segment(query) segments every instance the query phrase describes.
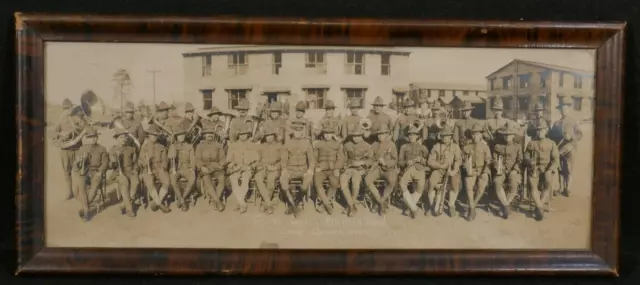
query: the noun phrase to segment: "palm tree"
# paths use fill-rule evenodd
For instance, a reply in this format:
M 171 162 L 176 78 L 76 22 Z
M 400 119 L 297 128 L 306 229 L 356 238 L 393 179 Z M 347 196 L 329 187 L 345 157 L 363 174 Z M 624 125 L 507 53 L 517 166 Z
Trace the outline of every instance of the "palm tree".
M 120 104 L 120 112 L 122 112 L 125 100 L 126 100 L 129 94 L 129 89 L 133 86 L 131 78 L 128 71 L 125 69 L 119 69 L 113 74 L 114 90 L 115 88 L 114 101 L 119 98 Z

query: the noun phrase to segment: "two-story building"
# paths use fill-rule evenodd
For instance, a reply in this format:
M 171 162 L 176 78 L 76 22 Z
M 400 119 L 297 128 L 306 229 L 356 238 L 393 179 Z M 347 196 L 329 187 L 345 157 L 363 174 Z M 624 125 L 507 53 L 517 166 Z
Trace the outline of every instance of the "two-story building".
M 516 59 L 487 76 L 487 91 L 489 103 L 486 107 L 487 114 L 491 116 L 491 105 L 497 100 L 502 100 L 504 107 L 504 116 L 514 119 L 526 119 L 537 103 L 542 103 L 545 109 L 545 117 L 550 120 L 556 120 L 561 116 L 556 108 L 562 97 L 569 96 L 573 101 L 573 108 L 577 117 L 581 119 L 592 118 L 595 106 L 594 87 L 594 73 L 592 72 L 548 64 Z
M 459 108 L 467 101 L 471 103 L 474 107 L 471 115 L 476 118 L 485 118 L 485 111 L 486 89 L 483 85 L 478 85 L 459 83 L 445 83 L 423 82 L 412 82 L 409 86 L 409 96 L 414 102 L 418 102 L 420 98 L 425 98 L 421 101 L 426 101 L 426 104 L 431 104 L 437 100 L 443 106 L 449 109 L 452 113 L 454 119 L 460 118 L 460 113 Z M 402 100 L 405 96 L 396 96 L 396 100 Z
M 332 100 L 336 105 L 339 113 L 344 114 L 348 99 L 357 102 L 363 110 L 363 116 L 371 108 L 371 104 L 376 96 L 381 96 L 386 103 L 390 103 L 396 91 L 408 92 L 409 78 L 407 69 L 410 53 L 396 48 L 335 47 L 277 46 L 233 46 L 225 47 L 205 48 L 183 54 L 184 62 L 184 100 L 191 102 L 196 109 L 207 110 L 214 106 L 226 110 L 232 110 L 238 103 L 240 99 L 247 98 L 251 103 L 251 111 L 261 104 L 279 101 L 289 106 L 291 113 L 297 101 L 306 101 L 308 118 L 318 119 L 323 113 L 326 100 Z

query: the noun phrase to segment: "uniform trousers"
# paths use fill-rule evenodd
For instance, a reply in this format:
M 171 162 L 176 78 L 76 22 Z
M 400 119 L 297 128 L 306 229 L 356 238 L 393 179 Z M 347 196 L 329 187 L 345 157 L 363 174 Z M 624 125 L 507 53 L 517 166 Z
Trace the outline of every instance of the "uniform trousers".
M 214 171 L 210 173 L 200 173 L 202 181 L 209 194 L 215 201 L 219 201 L 224 189 L 225 183 L 225 174 L 224 170 L 217 170 L 219 171 Z M 214 187 L 213 179 L 217 180 L 217 183 Z
M 196 177 L 195 170 L 187 167 L 182 167 L 174 173 L 170 173 L 170 181 L 174 192 L 179 202 L 184 202 L 184 198 L 188 196 L 190 192 L 193 188 L 195 184 Z M 181 190 L 178 181 L 182 178 L 187 179 L 187 185 L 183 194 Z
M 157 205 L 162 205 L 165 198 L 168 193 L 168 191 L 170 184 L 170 179 L 169 175 L 166 170 L 162 169 L 155 169 L 152 174 L 145 172 L 142 175 L 142 179 L 145 186 L 153 202 Z M 155 184 L 155 179 L 159 180 L 161 184 L 160 190 L 157 190 Z
M 299 191 L 298 196 L 303 195 L 307 192 L 311 184 L 313 177 L 313 173 L 314 172 L 302 169 L 290 168 L 281 173 L 280 180 L 280 184 L 282 189 L 290 203 L 294 204 L 298 197 L 294 197 L 290 190 L 290 184 L 291 180 L 296 179 L 301 179 L 302 181 L 300 192 Z
M 89 170 L 86 176 L 80 173 L 75 171 L 72 173 L 73 191 L 74 196 L 78 198 L 82 206 L 84 213 L 88 213 L 90 203 L 94 200 L 98 189 L 101 185 L 102 179 L 102 175 L 99 171 L 95 170 Z M 88 193 L 87 192 L 87 183 L 91 184 L 90 185 Z
M 117 179 L 118 186 L 118 190 L 120 193 L 123 201 L 125 210 L 129 212 L 133 212 L 132 202 L 135 198 L 135 197 L 139 183 L 139 179 L 137 174 L 133 173 L 124 173 L 122 174 L 118 174 Z
M 411 210 L 415 211 L 417 208 L 417 202 L 421 199 L 424 189 L 426 180 L 425 175 L 425 170 L 419 170 L 414 166 L 410 166 L 406 168 L 400 179 L 399 184 L 402 190 L 402 194 L 403 198 Z M 412 182 L 412 180 L 416 182 L 413 193 L 410 193 L 408 189 L 408 184 Z
M 367 173 L 365 177 L 365 181 L 368 190 L 376 201 L 381 204 L 389 199 L 397 183 L 398 177 L 398 172 L 396 168 L 393 168 L 384 170 L 379 167 L 372 167 Z M 374 183 L 381 178 L 386 182 L 382 197 L 380 197 L 379 191 Z
M 65 182 L 65 186 L 69 197 L 73 195 L 74 189 L 73 191 L 72 178 L 71 174 L 73 163 L 75 160 L 75 150 L 61 149 L 60 154 L 61 152 L 61 161 Z
M 474 169 L 472 175 L 465 174 L 464 180 L 464 184 L 468 199 L 470 208 L 474 208 L 479 201 L 483 195 L 485 191 L 488 184 L 489 179 L 489 175 L 485 171 L 483 174 L 482 169 Z M 478 188 L 477 193 L 474 193 L 474 189 L 477 184 Z
M 367 170 L 355 168 L 348 168 L 340 175 L 340 182 L 341 190 L 345 198 L 345 200 L 349 206 L 353 206 L 359 194 L 362 180 L 366 171 Z M 352 187 L 350 192 L 349 182 L 351 182 Z
M 503 173 L 499 175 L 495 175 L 493 180 L 496 193 L 497 197 L 503 206 L 509 205 L 517 193 L 517 187 L 521 182 L 522 178 L 520 173 L 516 170 L 512 170 L 507 173 Z M 507 190 L 505 193 L 505 181 L 507 184 Z
M 549 170 L 543 173 L 536 173 L 533 175 L 529 171 L 529 185 L 532 197 L 537 208 L 542 209 L 545 203 L 548 201 L 550 193 L 551 188 L 553 185 L 554 178 L 556 178 L 555 174 L 553 170 Z M 542 190 L 540 190 L 540 184 L 542 184 Z
M 314 182 L 317 194 L 325 206 L 328 206 L 330 201 L 334 199 L 337 190 L 340 186 L 339 181 L 339 177 L 334 175 L 333 170 L 322 170 L 314 174 Z M 324 187 L 324 182 L 327 178 L 329 181 L 329 188 L 326 193 Z
M 435 206 L 436 199 L 436 195 L 445 195 L 445 192 L 441 191 L 436 191 L 439 185 L 444 182 L 445 174 L 446 171 L 442 169 L 437 169 L 431 172 L 429 180 L 428 193 L 429 202 L 432 207 Z M 454 175 L 448 177 L 448 183 L 451 187 L 451 191 L 449 194 L 449 206 L 450 211 L 455 209 L 455 203 L 457 200 L 460 189 L 461 183 L 461 176 L 459 172 Z
M 238 205 L 242 206 L 246 206 L 245 197 L 248 191 L 249 184 L 253 174 L 251 170 L 243 170 L 235 172 L 229 175 L 230 182 L 232 189 L 232 191 L 237 201 Z
M 272 170 L 262 169 L 255 174 L 254 179 L 263 201 L 265 201 L 271 204 L 276 202 L 279 197 L 272 197 L 274 191 L 276 187 L 276 182 L 280 175 L 280 170 Z

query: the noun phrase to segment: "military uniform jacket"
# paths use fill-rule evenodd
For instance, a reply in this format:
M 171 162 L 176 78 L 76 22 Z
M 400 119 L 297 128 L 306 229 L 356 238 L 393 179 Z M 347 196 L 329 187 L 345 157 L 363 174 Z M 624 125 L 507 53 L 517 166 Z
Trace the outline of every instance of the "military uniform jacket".
M 195 169 L 196 163 L 195 152 L 192 146 L 189 143 L 184 142 L 180 143 L 173 144 L 175 145 L 176 155 L 177 169 Z
M 203 129 L 209 129 L 214 130 L 220 126 L 222 127 L 222 130 L 224 130 L 225 124 L 225 122 L 220 120 L 213 121 L 208 119 L 202 119 L 201 121 Z
M 505 118 L 491 118 L 486 120 L 485 125 L 487 131 L 491 133 L 489 134 L 485 133 L 483 137 L 484 137 L 484 139 L 488 141 L 496 138 L 498 135 L 497 131 L 503 127 L 508 124 L 514 126 L 516 125 L 515 121 Z
M 136 150 L 134 147 L 125 145 L 126 146 L 113 146 L 110 151 L 109 154 L 112 159 L 110 159 L 111 168 L 119 172 L 118 167 L 121 167 L 123 172 L 127 174 L 131 174 L 135 173 L 137 159 Z M 121 160 L 120 161 L 118 166 L 118 161 L 113 159 L 113 158 Z
M 282 165 L 283 169 L 301 170 L 314 169 L 316 166 L 313 147 L 309 141 L 305 139 L 292 139 L 288 140 L 282 153 Z
M 260 145 L 251 142 L 247 140 L 248 141 L 237 141 L 230 144 L 226 160 L 237 165 L 244 166 L 254 165 L 255 163 L 259 161 L 258 149 Z
M 522 151 L 521 145 L 513 143 L 509 144 L 499 144 L 495 146 L 493 156 L 493 162 L 495 167 L 497 167 L 498 159 L 499 155 L 501 157 L 503 166 L 506 173 L 514 170 L 519 171 L 523 156 Z
M 82 145 L 78 151 L 79 155 L 83 153 L 87 155 L 88 163 L 88 169 L 92 171 L 97 171 L 103 174 L 107 169 L 109 165 L 109 159 L 107 151 L 105 147 L 101 145 L 97 144 L 91 144 L 87 145 Z
M 413 143 L 414 142 L 404 145 L 400 148 L 399 163 L 403 168 L 409 167 L 409 161 L 413 160 L 414 161 L 413 165 L 418 171 L 422 171 L 426 170 L 427 162 L 429 154 L 427 148 L 422 144 L 417 142 Z
M 393 136 L 393 140 L 396 141 L 400 140 L 408 141 L 408 132 L 410 124 L 414 121 L 418 120 L 422 121 L 418 116 L 414 114 L 415 115 L 400 115 L 397 119 L 395 123 Z M 424 125 L 421 131 L 422 133 L 421 135 L 423 140 L 428 137 L 428 128 Z
M 144 140 L 146 133 L 145 133 L 140 120 L 136 119 L 135 118 L 130 120 L 125 118 L 122 118 L 121 122 L 127 131 L 132 135 L 142 144 Z
M 196 163 L 198 168 L 206 167 L 211 172 L 219 171 L 224 169 L 224 164 L 226 161 L 226 156 L 222 144 L 214 141 L 206 141 L 206 140 L 197 145 L 195 153 Z
M 452 162 L 452 169 L 459 169 L 461 165 L 461 151 L 458 145 L 452 142 L 448 146 L 442 143 L 437 143 L 432 149 L 429 155 L 428 162 L 428 166 L 433 169 L 440 169 L 445 170 L 448 164 Z
M 308 139 L 313 137 L 313 125 L 311 121 L 303 117 L 304 118 L 295 118 L 292 120 L 288 120 L 287 123 L 287 137 L 286 135 L 287 140 L 289 139 L 290 135 L 294 132 L 291 126 L 293 121 L 304 121 L 305 125 L 304 129 L 302 130 L 303 134 L 303 137 Z
M 537 128 L 536 130 L 536 125 L 535 123 L 541 120 L 545 122 L 548 126 L 552 126 L 550 122 L 551 121 L 546 120 L 542 118 L 537 118 L 528 122 L 526 128 L 526 134 L 530 137 L 534 137 L 536 134 Z M 547 137 L 549 134 L 550 133 L 547 133 Z
M 472 162 L 472 166 L 474 170 L 487 171 L 492 158 L 491 152 L 486 142 L 482 141 L 479 143 L 471 143 L 464 146 L 463 151 L 463 157 L 464 161 L 461 163 L 467 163 L 467 159 L 471 158 Z M 462 166 L 467 167 L 467 164 Z
M 527 147 L 524 155 L 525 159 L 532 162 L 534 166 L 540 168 L 538 169 L 544 171 L 551 170 L 555 170 L 559 168 L 559 154 L 557 145 L 550 139 L 544 138 L 540 140 L 534 140 L 530 141 Z
M 450 119 L 448 119 L 442 123 L 438 128 L 437 119 L 432 117 L 425 119 L 424 128 L 427 128 L 427 134 L 429 134 L 425 137 L 429 140 L 435 141 L 439 140 L 438 135 L 440 132 L 442 127 L 446 125 L 450 126 L 454 131 L 453 135 L 452 137 L 453 141 L 457 143 L 459 141 L 459 137 L 458 132 L 455 131 L 457 128 L 457 123 Z
M 359 128 L 359 124 L 362 117 L 358 116 L 351 115 L 344 117 L 342 124 L 341 130 L 341 134 L 340 134 L 342 138 L 345 138 L 354 131 Z
M 569 117 L 564 117 L 553 124 L 547 135 L 547 137 L 554 141 L 558 146 L 559 148 L 563 148 L 567 145 L 575 146 L 576 143 L 582 139 L 582 131 L 577 120 L 573 118 Z
M 331 126 L 337 134 L 341 134 L 342 133 L 341 128 L 341 123 L 342 125 L 340 118 L 339 118 L 335 116 L 329 117 L 325 114 L 319 121 L 316 127 L 316 135 L 320 134 L 323 127 L 326 124 Z
M 232 143 L 233 142 L 237 141 L 238 137 L 238 133 L 245 127 L 245 120 L 249 119 L 249 117 L 247 116 L 241 117 L 239 116 L 232 119 L 229 126 L 229 139 Z M 253 122 L 256 123 L 258 122 Z
M 382 127 L 382 126 L 386 126 L 388 131 L 389 130 L 393 130 L 393 123 L 389 115 L 381 111 L 378 115 L 372 111 L 368 116 L 368 117 L 371 121 L 371 126 L 370 130 L 373 134 L 374 133 L 378 132 Z
M 359 169 L 365 169 L 366 167 L 371 165 L 373 156 L 373 151 L 371 148 L 370 144 L 363 141 L 359 143 L 355 143 L 350 141 L 345 143 L 343 147 L 344 156 L 346 160 L 345 168 L 351 168 L 354 162 L 364 162 L 364 165 L 355 168 Z
M 262 125 L 257 132 L 256 137 L 257 139 L 261 139 L 264 138 L 265 134 L 265 130 L 269 129 L 276 130 L 277 130 L 277 134 L 276 134 L 279 138 L 284 139 L 286 132 L 287 126 L 287 122 L 283 119 L 279 118 L 277 119 L 268 119 L 265 121 L 263 121 Z
M 282 159 L 284 150 L 283 145 L 279 143 L 274 141 L 275 142 L 261 144 L 258 150 L 259 162 L 260 168 L 272 171 L 276 171 L 282 169 Z
M 341 142 L 333 140 L 319 140 L 315 142 L 314 149 L 314 156 L 317 162 L 317 166 L 322 170 L 332 170 L 339 169 L 343 168 L 344 157 L 343 156 L 343 152 L 341 149 Z
M 145 144 L 141 149 L 139 157 L 139 165 L 146 169 L 150 162 L 153 171 L 161 170 L 166 171 L 168 166 L 167 149 L 161 144 L 157 142 Z
M 458 140 L 461 146 L 472 142 L 470 130 L 473 126 L 473 125 L 481 123 L 481 121 L 477 119 L 469 117 L 470 118 L 461 119 L 457 120 L 455 125 L 456 125 L 455 131 L 458 137 Z
M 398 156 L 397 149 L 394 143 L 388 139 L 381 142 L 377 142 L 373 143 L 371 148 L 373 151 L 373 160 L 380 165 L 381 169 L 384 171 L 392 170 L 396 168 L 398 163 Z M 383 164 L 381 165 L 379 164 L 381 157 Z

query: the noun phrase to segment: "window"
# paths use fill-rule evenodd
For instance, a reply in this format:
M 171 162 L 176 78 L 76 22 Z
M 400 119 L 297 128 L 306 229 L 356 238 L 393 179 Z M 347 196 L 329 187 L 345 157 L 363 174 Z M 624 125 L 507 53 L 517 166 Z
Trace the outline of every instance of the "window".
M 381 75 L 390 75 L 391 72 L 390 59 L 391 54 L 389 53 L 383 53 L 381 56 Z
M 306 99 L 307 109 L 322 109 L 325 107 L 325 103 L 327 99 L 328 88 L 307 88 L 309 89 L 305 89 L 306 95 Z
M 559 87 L 563 87 L 564 83 L 564 73 L 562 72 L 560 72 L 559 79 Z
M 512 97 L 506 96 L 502 98 L 503 104 L 503 109 L 506 110 L 511 110 L 512 108 Z
M 345 106 L 348 106 L 348 102 L 354 102 L 356 103 L 358 108 L 362 108 L 364 107 L 365 95 L 365 89 L 357 88 L 347 88 L 349 89 L 344 89 L 345 93 Z
M 206 55 L 202 57 L 202 76 L 210 76 L 211 74 L 211 55 Z
M 393 99 L 393 103 L 396 107 L 396 110 L 403 109 L 403 103 L 405 99 L 406 97 L 407 99 L 407 93 L 403 92 L 393 92 L 394 97 L 393 95 L 392 101 Z M 410 99 L 411 98 L 414 102 L 418 102 L 414 100 L 413 99 L 417 97 L 417 92 L 412 92 L 408 94 Z
M 541 88 L 545 88 L 547 85 L 548 77 L 549 73 L 547 72 L 540 72 L 540 86 Z
M 469 95 L 469 91 L 462 91 L 462 95 L 466 96 Z
M 309 52 L 305 54 L 305 67 L 308 68 L 314 68 L 320 73 L 326 73 L 325 53 L 321 52 Z
M 511 88 L 513 83 L 512 82 L 512 78 L 511 76 L 507 76 L 502 78 L 502 89 L 507 89 Z
M 489 86 L 490 90 L 496 90 L 497 88 L 497 87 L 495 83 L 496 79 L 495 78 L 491 78 L 490 80 L 489 78 Z
M 438 98 L 443 98 L 445 95 L 445 90 L 438 90 Z
M 228 56 L 228 68 L 233 71 L 233 74 L 237 75 L 246 74 L 246 73 L 248 69 L 248 55 L 244 52 L 240 52 L 236 53 L 230 54 Z
M 519 88 L 526 88 L 529 86 L 529 82 L 531 75 L 532 74 L 524 74 L 522 75 L 518 75 L 518 84 Z
M 521 96 L 517 98 L 518 109 L 519 113 L 526 115 L 524 117 L 525 119 L 529 109 L 529 96 Z
M 207 89 L 209 90 L 201 90 L 203 102 L 203 109 L 206 110 L 210 110 L 213 106 L 213 90 Z
M 228 108 L 233 109 L 236 107 L 241 99 L 247 99 L 247 94 L 248 96 L 249 90 L 247 89 L 229 89 L 231 90 L 227 90 L 228 94 Z
M 582 109 L 582 98 L 580 97 L 573 97 L 573 109 L 577 111 L 581 111 Z
M 539 96 L 538 98 L 538 102 L 545 108 L 546 111 L 547 108 L 547 97 L 543 96 Z
M 346 59 L 345 69 L 347 74 L 352 74 L 361 75 L 365 74 L 364 65 L 364 53 L 360 52 L 347 52 Z
M 490 97 L 490 106 L 494 106 L 496 101 L 496 97 Z
M 280 52 L 274 52 L 273 55 L 272 60 L 273 58 L 272 67 L 272 73 L 275 74 L 280 74 L 279 71 L 282 66 L 282 53 Z
M 582 87 L 582 82 L 583 80 L 582 76 L 576 75 L 574 75 L 574 88 L 581 89 Z

